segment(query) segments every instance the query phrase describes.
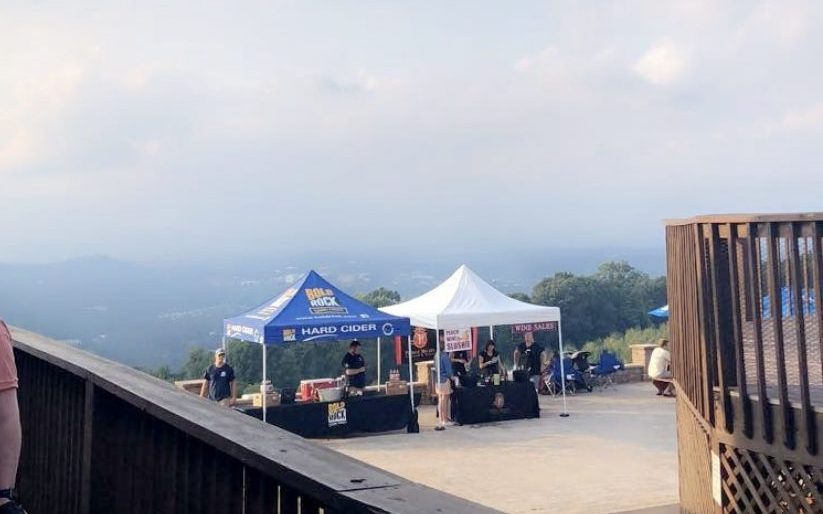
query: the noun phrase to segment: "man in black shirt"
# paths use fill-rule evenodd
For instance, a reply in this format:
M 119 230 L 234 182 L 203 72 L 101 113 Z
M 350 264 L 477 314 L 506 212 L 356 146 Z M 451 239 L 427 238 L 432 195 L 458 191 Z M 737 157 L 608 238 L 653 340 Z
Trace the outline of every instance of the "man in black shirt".
M 200 395 L 205 398 L 208 392 L 208 398 L 214 401 L 221 402 L 228 398 L 228 405 L 233 406 L 236 402 L 236 389 L 235 374 L 233 368 L 225 362 L 225 352 L 222 348 L 215 351 L 214 364 L 210 365 L 205 372 L 203 377 L 205 381 L 202 386 Z
M 341 363 L 345 371 L 346 376 L 348 380 L 348 387 L 349 393 L 361 394 L 366 385 L 366 367 L 364 358 L 360 353 L 360 344 L 358 340 L 354 340 L 350 343 L 349 350 L 344 356 Z
M 524 335 L 524 342 L 518 345 L 514 352 L 514 362 L 520 364 L 528 373 L 530 381 L 534 384 L 536 390 L 539 392 L 540 388 L 540 379 L 541 375 L 545 370 L 547 365 L 547 361 L 543 347 L 535 343 L 533 333 L 527 331 Z

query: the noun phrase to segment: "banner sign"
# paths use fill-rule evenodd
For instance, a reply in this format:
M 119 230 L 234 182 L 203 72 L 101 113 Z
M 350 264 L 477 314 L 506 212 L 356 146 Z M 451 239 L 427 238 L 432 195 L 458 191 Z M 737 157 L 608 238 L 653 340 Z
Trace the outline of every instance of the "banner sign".
M 547 331 L 552 331 L 557 330 L 557 322 L 551 322 L 529 323 L 512 325 L 512 332 L 515 333 L 536 332 Z
M 421 327 L 414 327 L 411 337 L 412 363 L 433 360 L 436 354 L 436 347 L 435 334 L 433 330 L 429 330 Z M 402 353 L 402 362 L 408 363 L 409 359 L 408 350 L 404 340 L 401 347 L 399 343 L 396 349 Z
M 381 324 L 364 322 L 354 322 L 334 325 L 329 325 L 303 326 L 298 331 L 295 329 L 284 329 L 282 332 L 282 337 L 285 342 L 297 340 L 298 336 L 300 341 L 309 341 L 336 337 L 355 338 L 359 337 L 366 338 L 367 333 L 371 336 L 376 333 L 383 336 L 389 337 L 393 335 L 395 331 L 394 325 L 390 322 L 386 322 Z
M 328 423 L 328 427 L 330 427 L 347 424 L 347 414 L 345 401 L 341 401 L 339 402 L 333 402 L 328 404 L 328 414 L 327 419 Z
M 450 329 L 444 330 L 445 343 L 444 348 L 444 352 L 467 351 L 472 349 L 471 328 L 463 328 L 461 329 Z

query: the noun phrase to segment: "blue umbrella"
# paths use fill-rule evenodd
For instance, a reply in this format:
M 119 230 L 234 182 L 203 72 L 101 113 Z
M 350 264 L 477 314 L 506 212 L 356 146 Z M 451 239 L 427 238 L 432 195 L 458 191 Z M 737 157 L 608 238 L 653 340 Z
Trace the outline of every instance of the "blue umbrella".
M 668 304 L 648 312 L 649 315 L 659 318 L 665 319 L 669 319 L 669 308 Z

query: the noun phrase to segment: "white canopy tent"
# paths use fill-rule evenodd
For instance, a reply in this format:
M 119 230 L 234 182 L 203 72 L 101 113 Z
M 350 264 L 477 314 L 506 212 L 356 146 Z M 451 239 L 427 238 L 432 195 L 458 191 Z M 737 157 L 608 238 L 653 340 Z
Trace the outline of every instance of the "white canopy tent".
M 563 367 L 563 350 L 561 316 L 559 307 L 541 306 L 520 301 L 503 294 L 481 278 L 465 265 L 461 265 L 448 279 L 427 293 L 405 302 L 379 309 L 390 314 L 409 318 L 413 326 L 429 328 L 437 330 L 436 367 L 439 375 L 439 359 L 440 355 L 439 330 L 489 326 L 491 331 L 494 325 L 511 325 L 524 323 L 557 322 L 558 326 L 561 373 L 561 388 L 563 392 L 563 416 L 567 416 L 565 392 L 565 371 Z

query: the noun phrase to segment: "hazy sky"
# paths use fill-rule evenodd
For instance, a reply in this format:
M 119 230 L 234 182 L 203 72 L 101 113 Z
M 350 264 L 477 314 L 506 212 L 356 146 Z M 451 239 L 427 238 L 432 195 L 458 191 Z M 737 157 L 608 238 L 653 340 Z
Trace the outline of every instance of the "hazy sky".
M 662 219 L 717 212 L 823 210 L 823 90 L 821 2 L 614 1 L 546 2 L 243 1 L 239 2 L 28 2 L 0 3 L 0 261 L 53 260 L 94 253 L 139 260 L 303 249 L 410 248 L 415 240 L 446 246 L 481 240 L 483 244 L 609 245 L 662 246 Z

